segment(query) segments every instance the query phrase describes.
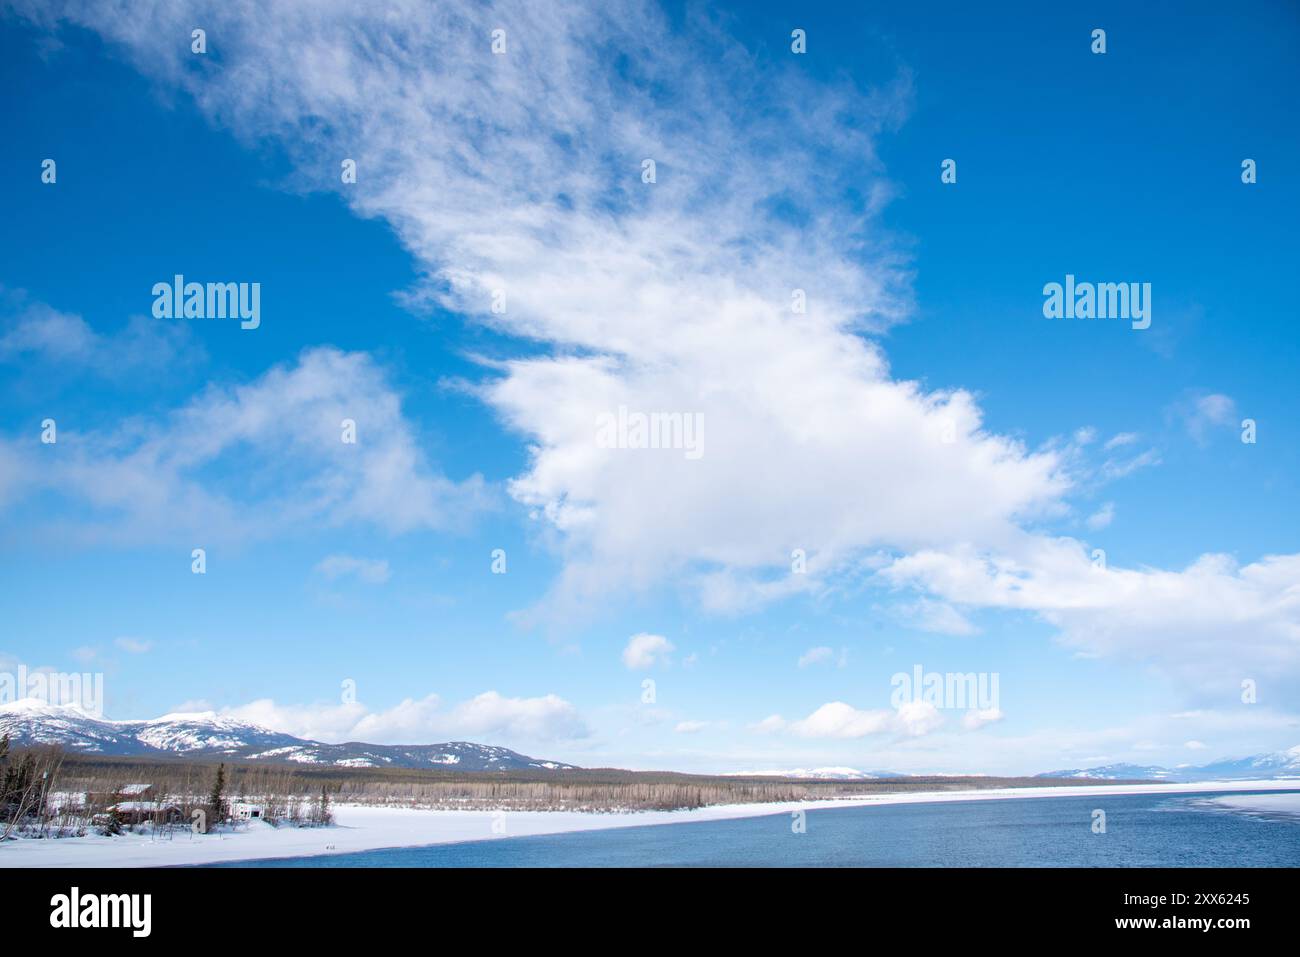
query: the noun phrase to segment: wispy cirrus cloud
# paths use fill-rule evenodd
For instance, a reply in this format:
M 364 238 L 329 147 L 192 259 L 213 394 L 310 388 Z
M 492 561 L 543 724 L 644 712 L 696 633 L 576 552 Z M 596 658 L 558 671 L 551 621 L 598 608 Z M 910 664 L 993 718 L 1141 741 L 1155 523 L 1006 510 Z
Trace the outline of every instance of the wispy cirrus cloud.
M 788 62 L 756 63 L 714 24 L 694 17 L 678 32 L 652 4 L 628 2 L 541 12 L 528 4 L 402 4 L 400 17 L 331 4 L 263 11 L 212 4 L 106 16 L 95 5 L 67 4 L 62 13 L 118 42 L 145 72 L 188 90 L 208 115 L 246 137 L 278 137 L 297 160 L 303 185 L 328 185 L 307 170 L 333 169 L 344 155 L 358 160 L 357 184 L 335 187 L 360 215 L 387 219 L 422 265 L 428 280 L 411 293 L 549 347 L 551 352 L 492 365 L 478 393 L 532 449 L 531 464 L 510 485 L 511 494 L 554 532 L 566 562 L 556 596 L 588 596 L 614 582 L 642 587 L 689 572 L 689 580 L 732 582 L 707 594 L 717 608 L 782 592 L 758 587 L 802 545 L 827 569 L 863 547 L 892 543 L 905 547 L 998 534 L 1015 516 L 1050 508 L 1068 485 L 1055 458 L 985 431 L 972 395 L 932 391 L 892 378 L 881 350 L 860 335 L 906 318 L 909 274 L 875 218 L 892 191 L 875 158 L 875 136 L 900 120 L 909 98 L 907 76 L 877 92 L 812 81 Z M 708 424 L 708 452 L 701 461 L 596 448 L 596 416 L 619 406 L 699 412 Z M 221 42 L 222 62 L 199 62 L 162 38 L 199 18 Z M 507 51 L 494 57 L 488 39 L 494 28 L 506 29 Z M 656 161 L 656 182 L 642 182 L 644 159 Z M 611 72 L 610 50 L 620 50 L 624 66 Z M 807 310 L 794 309 L 796 288 L 806 294 Z M 828 191 L 852 201 L 827 205 Z
M 51 25 L 61 17 L 97 30 L 159 83 L 185 90 L 208 117 L 248 140 L 274 139 L 292 156 L 299 188 L 335 188 L 359 215 L 389 222 L 424 273 L 405 300 L 449 308 L 538 347 L 529 357 L 486 362 L 476 392 L 529 448 L 529 463 L 508 487 L 565 560 L 550 604 L 562 609 L 668 581 L 687 582 L 715 610 L 737 610 L 807 591 L 875 549 L 899 556 L 880 581 L 916 592 L 947 628 L 967 628 L 963 608 L 1026 609 L 1059 626 L 1064 640 L 1094 653 L 1146 655 L 1189 683 L 1229 655 L 1227 634 L 1240 636 L 1251 666 L 1297 667 L 1295 604 L 1287 582 L 1298 556 L 1280 555 L 1240 566 L 1212 553 L 1180 571 L 1109 569 L 1094 577 L 1083 543 L 1026 531 L 1066 511 L 1066 499 L 1081 482 L 1072 447 L 1033 447 L 989 429 L 974 395 L 898 379 L 870 334 L 908 317 L 910 275 L 877 218 L 893 191 L 876 158 L 875 140 L 906 113 L 908 77 L 878 92 L 812 81 L 793 66 L 741 48 L 714 23 L 691 16 L 675 31 L 657 8 L 639 1 L 542 9 L 522 2 L 426 4 L 409 0 L 377 10 L 336 2 L 262 9 L 208 2 L 151 8 L 106 8 L 94 3 L 20 4 L 30 18 Z M 619 407 L 700 413 L 710 436 L 704 458 L 597 447 L 596 417 Z M 1083 467 L 1082 483 L 1119 479 L 1160 459 L 1115 437 L 1099 465 Z M 350 507 L 397 528 L 428 523 L 438 497 L 426 483 L 399 512 Z M 1188 423 L 1194 437 L 1229 422 L 1224 397 L 1206 396 Z M 193 58 L 178 41 L 199 21 L 221 42 L 221 58 Z M 342 187 L 335 172 L 343 157 L 357 159 L 358 182 Z M 789 568 L 794 548 L 810 558 L 807 578 Z M 505 28 L 508 50 L 494 56 L 489 37 Z M 0 459 L 0 487 L 14 483 L 14 466 Z M 642 182 L 643 160 L 656 161 L 656 182 Z

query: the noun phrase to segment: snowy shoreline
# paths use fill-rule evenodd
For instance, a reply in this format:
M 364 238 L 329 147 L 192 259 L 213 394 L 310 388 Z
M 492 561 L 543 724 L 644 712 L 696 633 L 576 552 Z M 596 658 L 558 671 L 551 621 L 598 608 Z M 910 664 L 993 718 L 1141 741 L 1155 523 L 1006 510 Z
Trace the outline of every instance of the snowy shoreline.
M 1285 780 L 1000 788 L 937 792 L 909 792 L 815 801 L 719 805 L 690 810 L 610 812 L 443 810 L 344 805 L 334 807 L 337 825 L 326 828 L 276 828 L 256 821 L 243 830 L 203 836 L 183 831 L 167 839 L 135 834 L 42 840 L 24 839 L 0 844 L 0 867 L 136 867 L 189 865 L 276 858 L 311 856 L 641 826 L 736 819 L 842 807 L 1045 797 L 1268 791 L 1300 791 L 1300 779 Z M 1299 792 L 1292 806 L 1300 805 Z

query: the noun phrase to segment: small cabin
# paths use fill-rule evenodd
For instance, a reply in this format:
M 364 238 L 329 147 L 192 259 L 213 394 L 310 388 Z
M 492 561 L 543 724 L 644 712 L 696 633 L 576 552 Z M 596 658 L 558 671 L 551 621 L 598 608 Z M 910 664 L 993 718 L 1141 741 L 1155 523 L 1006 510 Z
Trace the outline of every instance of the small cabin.
M 230 815 L 232 820 L 259 820 L 263 819 L 265 811 L 263 805 L 254 803 L 238 802 L 233 802 L 230 806 Z
M 123 801 L 109 807 L 108 811 L 124 824 L 135 825 L 152 821 L 169 824 L 178 824 L 182 819 L 182 810 L 178 805 L 157 801 Z

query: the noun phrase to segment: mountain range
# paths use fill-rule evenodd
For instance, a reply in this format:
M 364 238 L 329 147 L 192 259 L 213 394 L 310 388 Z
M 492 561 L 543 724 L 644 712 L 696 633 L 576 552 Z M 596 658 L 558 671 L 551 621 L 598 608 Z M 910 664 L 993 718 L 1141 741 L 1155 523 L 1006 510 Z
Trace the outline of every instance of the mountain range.
M 799 768 L 784 770 L 774 770 L 731 772 L 723 776 L 736 777 L 777 777 L 789 779 L 816 780 L 837 780 L 852 781 L 897 778 L 905 776 L 897 773 L 885 771 L 863 771 L 849 767 L 821 767 L 809 769 Z
M 1284 751 L 1265 753 L 1237 759 L 1224 760 L 1200 766 L 1182 765 L 1172 768 L 1126 764 L 1115 764 L 1084 769 L 1059 770 L 1040 774 L 1035 777 L 1078 778 L 1101 780 L 1144 779 L 1175 782 L 1194 782 L 1216 780 L 1252 780 L 1300 778 L 1300 745 Z
M 539 769 L 547 770 L 574 769 L 572 765 L 536 759 L 505 748 L 465 742 L 452 742 L 423 745 L 378 745 L 359 742 L 332 744 L 300 738 L 210 712 L 166 715 L 153 720 L 115 721 L 94 717 L 72 707 L 49 705 L 27 699 L 0 706 L 0 736 L 7 734 L 13 745 L 58 744 L 72 751 L 109 756 L 173 756 L 226 758 L 351 767 L 429 768 L 468 771 Z
M 1041 779 L 1049 778 L 1128 781 L 1141 780 L 1182 783 L 1229 780 L 1253 780 L 1300 779 L 1300 745 L 1285 751 L 1260 754 L 1240 759 L 1226 760 L 1199 766 L 1183 765 L 1172 768 L 1122 763 L 1082 769 L 1058 770 L 1032 775 Z M 885 771 L 861 771 L 848 766 L 780 771 L 746 772 L 744 776 L 758 775 L 800 779 L 858 781 L 896 778 L 904 775 Z M 934 778 L 971 775 L 925 775 Z
M 381 745 L 358 742 L 333 744 L 305 739 L 211 712 L 171 714 L 152 720 L 114 721 L 91 716 L 71 706 L 48 705 L 27 699 L 0 706 L 0 735 L 9 735 L 12 745 L 57 744 L 75 752 L 113 756 L 226 758 L 347 767 L 436 768 L 465 771 L 516 770 L 575 770 L 573 765 L 529 757 L 505 748 L 462 741 L 423 745 Z M 1300 745 L 1290 749 L 1196 766 L 1182 765 L 1173 768 L 1120 764 L 1045 772 L 1034 777 L 1100 780 L 1147 780 L 1173 782 L 1224 780 L 1300 779 Z M 850 767 L 822 767 L 761 774 L 813 780 L 869 780 L 903 776 L 889 771 L 860 771 Z

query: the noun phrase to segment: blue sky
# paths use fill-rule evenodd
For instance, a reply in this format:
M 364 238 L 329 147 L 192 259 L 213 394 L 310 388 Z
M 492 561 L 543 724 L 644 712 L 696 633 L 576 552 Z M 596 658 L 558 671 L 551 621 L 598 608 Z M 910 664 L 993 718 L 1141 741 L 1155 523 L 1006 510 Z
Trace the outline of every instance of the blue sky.
M 20 5 L 0 21 L 4 232 L 0 233 L 0 664 L 104 673 L 109 717 L 217 709 L 311 737 L 392 741 L 481 740 L 580 764 L 724 771 L 822 766 L 1006 773 L 1130 760 L 1171 765 L 1297 745 L 1300 654 L 1295 323 L 1297 13 L 1288 4 L 1093 6 L 1066 12 L 1034 6 L 748 4 L 718 11 L 626 3 L 542 18 L 517 5 L 408 4 L 391 22 L 330 4 L 254 19 L 212 4 L 106 18 L 91 4 Z M 1070 273 L 1082 281 L 1151 283 L 1153 323 L 1044 319 L 1042 287 Z M 178 273 L 198 282 L 260 282 L 261 324 L 153 317 L 151 286 Z M 702 416 L 704 452 L 597 447 L 595 420 L 619 407 Z M 999 675 L 996 708 L 890 707 L 892 674 L 924 670 Z M 339 442 L 340 417 L 358 421 L 358 444 Z M 340 182 L 341 159 L 357 159 L 357 183 Z M 190 573 L 194 547 L 207 549 L 207 574 Z M 44 418 L 57 420 L 58 442 L 40 443 Z M 790 51 L 793 29 L 807 30 L 807 53 Z M 1242 159 L 1257 161 L 1258 182 L 1242 183 Z M 191 52 L 191 29 L 202 26 L 208 52 Z

